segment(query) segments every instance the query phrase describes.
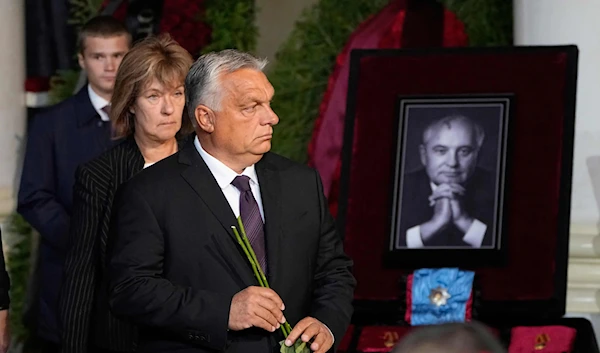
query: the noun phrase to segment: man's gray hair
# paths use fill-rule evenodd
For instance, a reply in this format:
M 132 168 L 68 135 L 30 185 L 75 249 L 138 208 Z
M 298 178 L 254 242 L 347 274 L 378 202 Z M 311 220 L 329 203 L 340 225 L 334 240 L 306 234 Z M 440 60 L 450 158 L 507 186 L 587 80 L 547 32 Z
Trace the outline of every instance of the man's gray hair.
M 212 52 L 202 55 L 191 67 L 185 81 L 185 90 L 188 113 L 194 124 L 195 122 L 195 110 L 198 105 L 204 105 L 213 110 L 218 111 L 221 107 L 221 88 L 219 82 L 220 75 L 246 68 L 262 72 L 264 68 L 268 63 L 266 59 L 260 59 L 248 53 L 232 49 L 228 49 L 217 52 Z
M 423 144 L 427 145 L 428 141 L 434 136 L 436 132 L 440 130 L 440 128 L 445 127 L 449 129 L 451 128 L 453 122 L 459 122 L 463 123 L 472 127 L 474 134 L 477 149 L 479 149 L 482 145 L 485 137 L 485 133 L 483 129 L 480 125 L 464 115 L 450 115 L 443 118 L 434 122 L 427 126 L 423 133 Z
M 481 352 L 504 353 L 506 351 L 487 326 L 476 322 L 469 322 L 467 323 L 451 323 L 421 327 L 413 331 L 405 337 L 393 348 L 392 353 L 477 353 Z

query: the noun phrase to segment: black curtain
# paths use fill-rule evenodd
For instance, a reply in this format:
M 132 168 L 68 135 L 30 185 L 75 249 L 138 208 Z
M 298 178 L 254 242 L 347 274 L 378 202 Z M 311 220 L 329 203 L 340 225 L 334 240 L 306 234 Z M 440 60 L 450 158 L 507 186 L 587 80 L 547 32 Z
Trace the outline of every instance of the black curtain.
M 125 20 L 125 24 L 132 35 L 134 41 L 137 41 L 151 35 L 159 32 L 159 26 L 162 13 L 163 4 L 164 0 L 129 0 L 127 6 L 127 16 Z
M 76 63 L 74 59 L 75 47 L 75 35 L 72 26 L 68 25 L 69 8 L 67 0 L 25 0 L 26 20 L 26 51 L 27 77 L 48 77 L 54 74 L 56 70 L 72 68 Z

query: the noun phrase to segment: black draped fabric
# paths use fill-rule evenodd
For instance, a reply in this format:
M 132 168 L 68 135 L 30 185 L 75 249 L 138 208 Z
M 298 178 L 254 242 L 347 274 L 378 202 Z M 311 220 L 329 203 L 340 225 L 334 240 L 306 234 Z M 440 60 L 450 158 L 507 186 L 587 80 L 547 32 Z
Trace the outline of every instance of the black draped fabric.
M 26 12 L 26 47 L 27 77 L 49 77 L 54 74 L 56 70 L 72 68 L 76 63 L 74 59 L 75 41 L 75 35 L 72 26 L 68 25 L 69 9 L 68 0 L 25 0 Z
M 127 15 L 125 21 L 126 26 L 131 33 L 134 41 L 142 39 L 148 36 L 159 32 L 159 26 L 162 13 L 163 4 L 164 0 L 129 0 L 127 6 Z
M 4 256 L 3 252 L 1 248 L 2 246 L 2 240 L 1 229 L 0 232 L 0 310 L 4 310 L 8 309 L 10 302 L 9 294 L 10 286 L 10 279 L 6 269 Z
M 25 0 L 26 12 L 26 44 L 27 78 L 48 78 L 54 75 L 59 70 L 77 68 L 76 53 L 76 29 L 69 23 L 70 5 L 68 0 Z M 126 15 L 124 22 L 135 40 L 157 33 L 159 26 L 164 0 L 107 0 L 99 14 L 112 14 L 123 5 L 127 8 Z

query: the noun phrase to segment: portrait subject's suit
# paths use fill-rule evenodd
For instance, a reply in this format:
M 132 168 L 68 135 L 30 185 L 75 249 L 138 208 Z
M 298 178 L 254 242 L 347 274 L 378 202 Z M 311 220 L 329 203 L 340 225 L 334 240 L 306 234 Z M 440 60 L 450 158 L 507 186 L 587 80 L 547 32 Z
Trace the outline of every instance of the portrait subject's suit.
M 139 352 L 278 352 L 278 342 L 284 338 L 278 329 L 274 334 L 257 328 L 240 331 L 228 331 L 229 311 L 233 295 L 250 286 L 258 285 L 247 259 L 236 242 L 231 227 L 237 224 L 234 214 L 217 182 L 192 143 L 183 150 L 135 176 L 120 189 L 115 200 L 113 216 L 109 266 L 111 307 L 116 314 L 128 317 L 140 324 Z M 286 306 L 284 315 L 292 326 L 307 316 L 313 316 L 327 326 L 334 334 L 336 347 L 350 322 L 355 281 L 350 271 L 352 262 L 343 252 L 342 243 L 328 209 L 317 171 L 268 152 L 255 166 L 260 186 L 265 218 L 265 236 L 268 260 L 268 280 L 273 290 L 279 294 Z
M 402 188 L 399 230 L 397 244 L 401 247 L 406 247 L 406 235 L 408 230 L 432 219 L 434 212 L 434 207 L 429 205 L 429 197 L 432 193 L 431 182 L 424 168 L 404 175 Z M 490 173 L 478 167 L 465 185 L 466 193 L 463 199 L 463 204 L 469 215 L 487 226 L 481 246 L 493 246 L 493 229 L 495 198 L 495 184 Z M 471 246 L 463 240 L 464 234 L 454 226 L 450 226 L 433 239 L 424 243 L 425 247 L 429 246 L 452 247 Z

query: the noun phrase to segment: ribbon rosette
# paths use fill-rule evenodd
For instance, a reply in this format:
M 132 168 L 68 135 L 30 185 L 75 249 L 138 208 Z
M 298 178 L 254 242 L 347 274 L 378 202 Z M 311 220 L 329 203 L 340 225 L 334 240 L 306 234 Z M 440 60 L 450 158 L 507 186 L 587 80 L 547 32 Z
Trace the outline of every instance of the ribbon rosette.
M 232 229 L 238 243 L 244 252 L 251 266 L 255 276 L 260 286 L 264 288 L 270 288 L 265 275 L 258 261 L 246 234 L 242 221 L 240 216 L 237 220 L 240 231 L 235 226 L 231 226 Z M 297 339 L 294 345 L 289 347 L 284 344 L 285 340 L 280 341 L 280 353 L 310 353 L 309 347 L 307 347 L 307 343 L 302 341 L 301 339 Z M 290 324 L 286 322 L 279 327 L 286 339 L 291 331 Z
M 410 302 L 407 313 L 407 318 L 412 325 L 428 325 L 455 322 L 464 322 L 470 318 L 467 308 L 472 304 L 472 291 L 474 276 L 474 271 L 463 271 L 456 268 L 442 268 L 440 269 L 420 269 L 414 272 L 409 280 L 407 298 Z

